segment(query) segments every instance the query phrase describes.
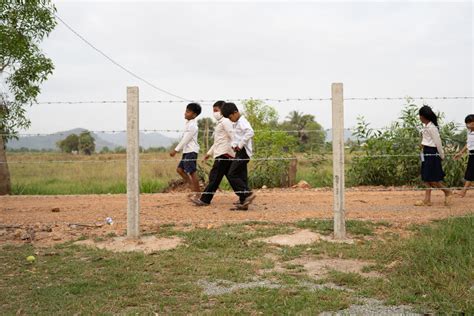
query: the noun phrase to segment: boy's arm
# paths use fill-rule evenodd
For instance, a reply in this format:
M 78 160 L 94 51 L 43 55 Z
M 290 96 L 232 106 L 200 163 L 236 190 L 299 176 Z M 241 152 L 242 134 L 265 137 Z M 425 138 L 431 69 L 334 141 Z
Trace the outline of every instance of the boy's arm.
M 233 124 L 230 120 L 226 119 L 224 119 L 221 124 L 223 125 L 225 131 L 231 140 L 232 143 L 234 140 L 234 129 Z
M 247 120 L 245 120 L 242 125 L 243 131 L 244 129 L 244 134 L 240 141 L 241 142 L 237 145 L 239 149 L 241 149 L 245 146 L 243 145 L 248 142 L 254 135 L 254 131 L 250 124 Z
M 180 152 L 193 138 L 195 134 L 198 130 L 198 127 L 196 125 L 188 127 L 188 129 L 183 135 L 183 137 L 175 149 L 176 152 Z
M 213 144 L 208 151 L 205 157 L 205 159 L 213 156 L 214 152 L 214 150 L 215 144 Z

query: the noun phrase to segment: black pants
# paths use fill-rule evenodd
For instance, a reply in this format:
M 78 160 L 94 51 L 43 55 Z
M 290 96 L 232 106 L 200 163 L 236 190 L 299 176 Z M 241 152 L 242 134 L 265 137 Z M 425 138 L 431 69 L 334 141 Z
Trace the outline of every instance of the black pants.
M 214 194 L 218 188 L 224 176 L 227 176 L 230 167 L 232 162 L 231 158 L 224 155 L 217 157 L 210 172 L 209 177 L 209 182 L 203 193 L 201 197 L 201 201 L 205 203 L 210 204 L 214 196 Z
M 243 148 L 236 153 L 236 159 L 232 161 L 229 170 L 227 177 L 232 188 L 236 193 L 239 197 L 241 203 L 252 193 L 248 185 L 248 177 L 247 166 L 249 161 L 249 157 L 246 152 L 247 151 Z M 246 193 L 240 193 L 244 191 Z

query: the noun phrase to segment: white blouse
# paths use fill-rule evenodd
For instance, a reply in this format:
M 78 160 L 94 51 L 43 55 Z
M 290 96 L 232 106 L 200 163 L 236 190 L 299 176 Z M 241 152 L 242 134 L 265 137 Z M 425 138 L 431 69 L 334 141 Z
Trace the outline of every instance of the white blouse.
M 470 151 L 474 150 L 474 132 L 472 131 L 468 131 L 467 136 L 467 147 L 469 151 Z
M 442 160 L 445 157 L 439 132 L 439 129 L 431 122 L 430 122 L 424 126 L 422 130 L 422 143 L 420 143 L 424 146 L 432 147 L 436 147 L 441 158 Z

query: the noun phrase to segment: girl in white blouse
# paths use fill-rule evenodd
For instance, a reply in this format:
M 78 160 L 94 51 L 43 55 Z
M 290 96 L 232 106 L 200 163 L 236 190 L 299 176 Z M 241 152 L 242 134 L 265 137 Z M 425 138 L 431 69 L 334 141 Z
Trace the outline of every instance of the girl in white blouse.
M 468 130 L 467 135 L 467 140 L 466 144 L 462 150 L 456 154 L 454 158 L 457 160 L 466 152 L 468 152 L 469 156 L 465 176 L 465 184 L 463 189 L 459 195 L 464 198 L 468 189 L 472 184 L 474 180 L 474 114 L 469 114 L 465 119 L 466 126 Z
M 438 125 L 438 119 L 436 115 L 429 106 L 423 106 L 419 111 L 419 117 L 424 126 L 422 130 L 422 140 L 421 144 L 423 148 L 423 152 L 421 156 L 422 161 L 421 172 L 421 176 L 422 180 L 428 188 L 425 192 L 425 196 L 424 200 L 415 203 L 416 206 L 431 206 L 431 188 L 441 189 L 445 195 L 445 205 L 447 206 L 451 203 L 452 191 L 446 188 L 442 181 L 444 180 L 445 174 L 442 167 L 442 161 L 445 157 L 439 132 Z

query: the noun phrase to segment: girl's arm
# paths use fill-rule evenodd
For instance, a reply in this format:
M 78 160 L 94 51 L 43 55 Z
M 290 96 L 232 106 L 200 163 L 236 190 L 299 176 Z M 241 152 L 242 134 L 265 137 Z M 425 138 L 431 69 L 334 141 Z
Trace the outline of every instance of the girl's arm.
M 455 160 L 459 159 L 467 150 L 467 143 L 454 157 Z
M 433 140 L 435 144 L 439 154 L 440 158 L 444 160 L 445 156 L 439 131 L 437 128 L 429 128 L 428 131 L 430 133 Z

